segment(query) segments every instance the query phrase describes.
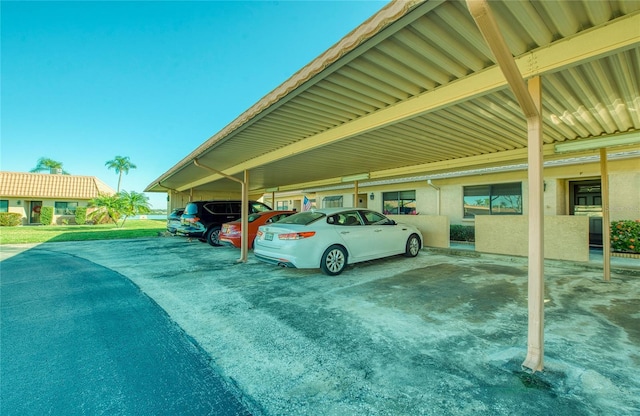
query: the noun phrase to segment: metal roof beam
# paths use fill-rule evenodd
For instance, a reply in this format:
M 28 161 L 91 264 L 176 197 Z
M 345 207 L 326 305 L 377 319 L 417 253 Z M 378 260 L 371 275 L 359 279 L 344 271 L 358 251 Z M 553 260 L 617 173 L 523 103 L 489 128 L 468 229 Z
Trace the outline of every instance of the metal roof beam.
M 247 161 L 225 170 L 226 174 L 237 174 L 245 170 L 261 166 L 274 161 L 283 159 L 370 131 L 465 101 L 474 96 L 479 96 L 506 87 L 507 83 L 499 67 L 495 66 L 437 89 L 400 103 L 361 117 L 337 127 Z M 618 19 L 605 26 L 583 32 L 571 38 L 559 41 L 547 47 L 538 49 L 517 58 L 516 64 L 525 79 L 603 57 L 636 47 L 638 39 L 637 29 L 640 25 L 640 13 Z M 184 185 L 179 190 L 185 190 L 222 177 L 212 175 Z

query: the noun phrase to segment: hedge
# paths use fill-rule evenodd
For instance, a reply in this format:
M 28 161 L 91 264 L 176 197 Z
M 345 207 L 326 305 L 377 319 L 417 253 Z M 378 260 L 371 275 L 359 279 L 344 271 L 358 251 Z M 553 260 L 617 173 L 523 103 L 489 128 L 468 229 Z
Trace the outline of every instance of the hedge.
M 621 220 L 611 222 L 611 249 L 616 252 L 636 253 L 640 253 L 640 220 Z
M 459 225 L 455 224 L 450 226 L 450 241 L 458 241 L 475 242 L 475 226 Z
M 54 208 L 49 206 L 43 206 L 41 207 L 40 216 L 40 223 L 43 225 L 51 225 L 53 220 L 53 216 Z
M 18 213 L 4 212 L 0 213 L 0 226 L 17 226 L 21 224 L 22 222 L 22 214 Z
M 75 220 L 76 224 L 80 225 L 84 225 L 86 223 L 87 217 L 87 208 L 85 207 L 77 207 L 75 213 Z

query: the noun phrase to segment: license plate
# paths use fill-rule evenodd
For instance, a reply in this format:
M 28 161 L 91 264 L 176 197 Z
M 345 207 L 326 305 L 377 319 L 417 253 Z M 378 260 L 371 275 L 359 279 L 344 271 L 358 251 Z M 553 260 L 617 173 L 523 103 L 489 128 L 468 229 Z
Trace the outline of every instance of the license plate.
M 266 233 L 265 236 L 265 240 L 270 241 L 274 240 L 273 239 L 273 233 Z

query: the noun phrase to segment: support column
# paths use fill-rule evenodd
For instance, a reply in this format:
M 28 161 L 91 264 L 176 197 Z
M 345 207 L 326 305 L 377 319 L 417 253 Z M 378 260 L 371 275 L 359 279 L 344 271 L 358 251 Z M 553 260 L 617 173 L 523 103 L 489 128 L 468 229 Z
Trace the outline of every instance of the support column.
M 242 184 L 242 195 L 241 218 L 241 256 L 238 262 L 246 262 L 248 257 L 248 248 L 249 244 L 248 237 L 248 206 L 249 202 L 248 193 L 249 175 L 249 171 L 245 169 L 244 174 L 244 180 Z
M 528 120 L 528 226 L 529 235 L 528 240 L 528 265 L 529 269 L 528 290 L 528 353 L 523 365 L 534 371 L 542 371 L 544 364 L 544 237 L 543 156 L 542 123 L 541 117 L 537 117 Z M 541 114 L 541 81 L 539 76 L 528 81 L 528 89 L 539 114 Z
M 602 205 L 603 216 L 602 220 L 603 250 L 603 263 L 604 281 L 610 281 L 611 277 L 610 267 L 611 255 L 610 230 L 609 192 L 608 167 L 607 148 L 600 148 L 601 189 Z
M 354 181 L 354 201 L 353 206 L 357 208 L 358 206 L 358 201 L 359 185 L 358 181 Z

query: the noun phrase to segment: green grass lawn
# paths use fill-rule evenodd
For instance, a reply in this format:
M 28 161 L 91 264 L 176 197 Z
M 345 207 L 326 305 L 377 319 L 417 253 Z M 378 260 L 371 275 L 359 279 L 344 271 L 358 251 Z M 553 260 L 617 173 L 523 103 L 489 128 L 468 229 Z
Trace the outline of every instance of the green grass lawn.
M 125 239 L 147 237 L 154 237 L 158 236 L 160 232 L 166 231 L 166 220 L 127 220 L 122 228 L 118 228 L 113 224 L 87 225 L 79 225 L 33 226 L 0 227 L 0 244 L 40 243 L 45 242 L 78 241 L 112 239 Z

